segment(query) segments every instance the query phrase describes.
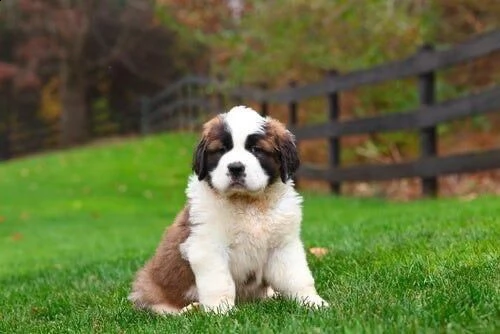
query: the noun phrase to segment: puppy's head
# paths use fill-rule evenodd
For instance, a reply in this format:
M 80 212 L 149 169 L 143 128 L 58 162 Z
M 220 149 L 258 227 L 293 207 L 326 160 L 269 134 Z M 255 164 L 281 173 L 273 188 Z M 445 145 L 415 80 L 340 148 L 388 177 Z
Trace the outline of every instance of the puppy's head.
M 299 159 L 294 137 L 279 121 L 269 118 L 263 118 L 255 110 L 240 106 L 232 108 L 229 112 L 221 114 L 204 124 L 202 136 L 194 155 L 193 162 L 193 169 L 200 180 L 205 181 L 218 192 L 225 195 L 240 194 L 257 194 L 263 192 L 270 185 L 276 182 L 287 182 L 293 175 L 299 166 Z

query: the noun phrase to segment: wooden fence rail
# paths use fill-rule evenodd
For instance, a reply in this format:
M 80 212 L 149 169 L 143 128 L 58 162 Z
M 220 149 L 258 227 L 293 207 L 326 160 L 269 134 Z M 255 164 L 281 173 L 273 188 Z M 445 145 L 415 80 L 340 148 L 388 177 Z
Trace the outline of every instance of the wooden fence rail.
M 60 124 L 59 120 L 48 121 L 40 120 L 36 122 L 23 121 L 13 122 L 4 120 L 4 123 L 0 122 L 0 162 L 14 158 L 24 156 L 38 152 L 61 149 L 60 140 Z M 118 115 L 117 119 L 102 119 L 90 117 L 88 121 L 88 139 L 91 140 L 109 136 L 119 136 L 129 134 L 137 134 L 139 131 L 139 123 L 141 119 L 137 113 L 126 115 Z
M 220 80 L 202 77 L 186 77 L 168 88 L 158 96 L 143 101 L 143 129 L 147 130 L 148 124 L 157 123 L 159 117 L 163 114 L 185 113 L 186 105 L 195 104 L 202 109 L 211 112 L 215 109 L 224 110 L 221 95 L 227 100 L 240 102 L 251 101 L 259 104 L 263 115 L 268 115 L 270 104 L 285 104 L 288 108 L 288 125 L 299 141 L 324 138 L 328 140 L 328 168 L 321 168 L 304 163 L 298 173 L 298 177 L 328 181 L 333 193 L 340 193 L 342 181 L 370 181 L 417 177 L 422 180 L 422 191 L 424 196 L 434 196 L 438 193 L 437 176 L 453 173 L 465 173 L 500 168 L 500 148 L 480 153 L 471 153 L 441 157 L 437 156 L 437 137 L 436 126 L 441 123 L 487 113 L 500 111 L 500 85 L 492 87 L 484 91 L 467 96 L 436 103 L 436 71 L 495 53 L 500 53 L 500 29 L 476 37 L 464 43 L 451 48 L 436 50 L 430 45 L 423 46 L 413 55 L 403 60 L 388 63 L 368 69 L 342 74 L 330 71 L 326 77 L 319 82 L 303 85 L 292 82 L 286 88 L 276 91 L 268 91 L 265 86 L 228 88 L 226 84 Z M 418 78 L 418 91 L 421 105 L 416 109 L 379 116 L 346 121 L 338 121 L 341 113 L 339 101 L 342 91 L 385 81 L 402 79 L 410 77 Z M 416 161 L 386 165 L 369 165 L 341 167 L 339 138 L 348 135 L 385 132 L 407 130 L 418 131 L 420 138 L 420 157 Z M 328 102 L 327 123 L 298 126 L 298 113 L 299 103 L 310 98 L 324 96 Z M 174 99 L 187 86 L 195 86 L 198 93 L 197 97 L 183 95 Z M 167 105 L 163 112 L 160 107 L 163 104 Z M 218 97 L 214 105 L 214 94 Z
M 336 137 L 368 133 L 375 133 L 405 130 L 413 130 L 431 127 L 441 123 L 470 116 L 474 116 L 496 111 L 500 108 L 500 87 L 495 87 L 484 92 L 431 105 L 424 105 L 420 108 L 401 113 L 396 113 L 341 122 L 333 122 L 296 127 L 292 128 L 293 132 L 300 140 L 324 138 L 329 136 Z

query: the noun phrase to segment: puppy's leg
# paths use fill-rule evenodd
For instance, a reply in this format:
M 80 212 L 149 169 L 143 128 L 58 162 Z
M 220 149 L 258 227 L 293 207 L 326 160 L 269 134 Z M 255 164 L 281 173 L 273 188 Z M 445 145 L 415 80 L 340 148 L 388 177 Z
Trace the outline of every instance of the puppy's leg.
M 176 314 L 180 312 L 180 309 L 170 304 L 168 300 L 164 295 L 164 290 L 151 278 L 151 264 L 149 261 L 138 273 L 134 282 L 132 291 L 128 298 L 137 308 L 144 309 L 148 309 L 157 314 L 163 315 L 168 314 Z
M 199 303 L 204 310 L 220 313 L 225 313 L 234 307 L 236 294 L 235 283 L 231 275 L 229 268 L 229 264 L 226 252 L 215 245 L 211 245 L 201 240 L 189 240 L 186 244 L 182 246 L 195 276 L 197 290 L 198 292 Z
M 290 298 L 296 299 L 303 304 L 312 307 L 325 307 L 330 305 L 321 298 L 316 291 L 314 284 L 314 280 L 308 266 L 304 249 L 301 240 L 297 238 L 282 247 L 276 249 L 272 252 L 265 269 L 264 277 L 270 284 L 274 288 L 281 294 Z
M 156 304 L 150 306 L 151 311 L 152 311 L 157 314 L 162 315 L 166 315 L 170 314 L 173 315 L 180 314 L 181 310 L 168 304 Z

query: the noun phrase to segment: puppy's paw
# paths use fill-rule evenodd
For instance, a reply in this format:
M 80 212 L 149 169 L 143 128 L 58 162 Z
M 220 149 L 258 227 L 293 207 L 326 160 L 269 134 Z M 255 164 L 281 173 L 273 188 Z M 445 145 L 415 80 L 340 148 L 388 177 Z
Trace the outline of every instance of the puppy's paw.
M 264 295 L 264 299 L 265 298 L 269 299 L 274 298 L 278 296 L 278 294 L 274 289 L 269 286 L 268 286 L 265 291 Z
M 322 298 L 318 295 L 311 295 L 307 296 L 301 296 L 299 299 L 300 303 L 305 306 L 313 309 L 326 308 L 330 306 L 328 302 L 327 302 Z
M 193 312 L 200 311 L 201 307 L 200 303 L 196 302 L 194 302 L 182 308 L 180 312 L 181 314 Z

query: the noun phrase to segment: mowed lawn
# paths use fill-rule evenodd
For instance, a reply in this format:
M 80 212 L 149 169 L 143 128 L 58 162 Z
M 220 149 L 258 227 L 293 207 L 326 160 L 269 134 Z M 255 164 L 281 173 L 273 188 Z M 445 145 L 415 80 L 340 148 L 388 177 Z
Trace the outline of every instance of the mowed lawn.
M 500 198 L 484 197 L 469 201 L 447 199 L 419 201 L 403 204 L 374 199 L 365 200 L 305 194 L 303 237 L 306 247 L 327 247 L 329 252 L 323 259 L 309 255 L 309 260 L 320 294 L 331 303 L 331 308 L 315 312 L 302 308 L 287 300 L 275 300 L 239 306 L 234 313 L 225 317 L 199 313 L 176 317 L 160 317 L 134 310 L 126 299 L 134 273 L 154 251 L 164 229 L 184 203 L 184 190 L 196 137 L 178 133 L 52 154 L 0 164 L 0 333 L 101 333 L 182 333 L 197 332 L 220 333 L 251 333 L 416 332 L 452 332 L 499 333 L 500 326 Z

